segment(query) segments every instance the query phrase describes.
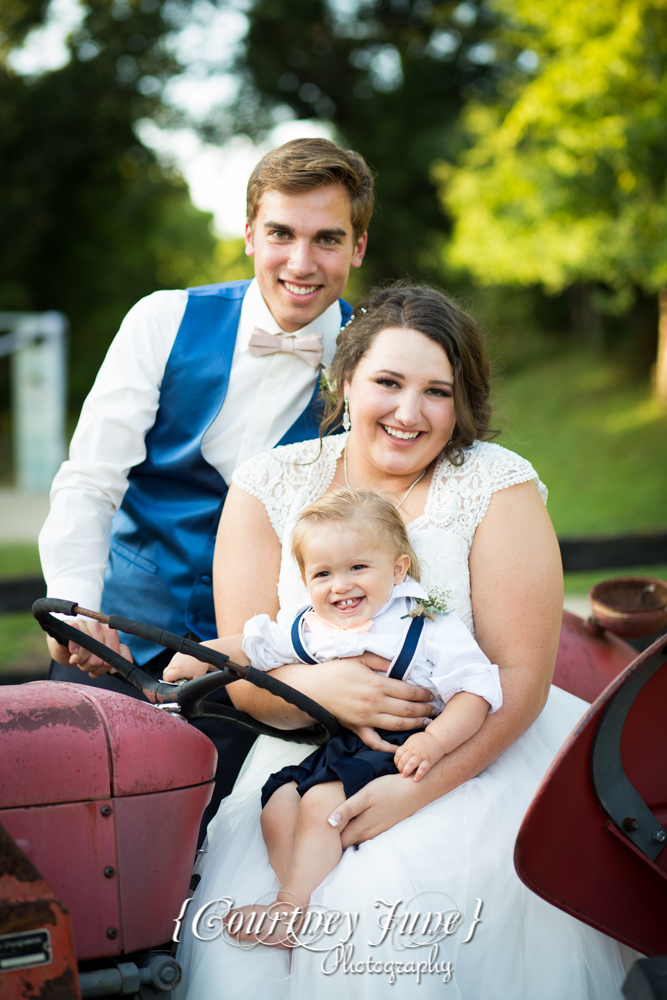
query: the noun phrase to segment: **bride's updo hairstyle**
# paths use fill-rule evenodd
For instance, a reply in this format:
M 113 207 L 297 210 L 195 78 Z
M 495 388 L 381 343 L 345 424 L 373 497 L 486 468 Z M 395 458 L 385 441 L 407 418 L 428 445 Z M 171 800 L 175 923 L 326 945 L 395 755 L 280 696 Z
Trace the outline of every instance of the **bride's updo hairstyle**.
M 324 434 L 341 424 L 344 406 L 344 382 L 351 379 L 360 361 L 368 352 L 375 337 L 384 330 L 391 328 L 411 329 L 417 331 L 440 345 L 446 354 L 454 371 L 454 400 L 456 423 L 452 437 L 443 450 L 446 457 L 455 465 L 461 465 L 464 459 L 464 449 L 469 448 L 475 440 L 492 437 L 499 433 L 488 428 L 491 418 L 490 393 L 490 367 L 481 332 L 471 318 L 441 292 L 431 287 L 395 283 L 371 292 L 369 298 L 356 307 L 351 320 L 337 338 L 337 348 L 324 396 L 325 407 L 320 433 Z

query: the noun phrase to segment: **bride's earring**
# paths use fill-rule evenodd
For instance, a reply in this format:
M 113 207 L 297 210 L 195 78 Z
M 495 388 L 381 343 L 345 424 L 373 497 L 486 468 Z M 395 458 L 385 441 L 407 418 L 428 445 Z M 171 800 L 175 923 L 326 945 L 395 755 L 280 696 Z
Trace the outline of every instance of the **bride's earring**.
M 349 432 L 351 428 L 351 424 L 349 410 L 349 405 L 348 398 L 346 395 L 344 398 L 344 409 L 342 421 L 342 425 L 345 432 Z

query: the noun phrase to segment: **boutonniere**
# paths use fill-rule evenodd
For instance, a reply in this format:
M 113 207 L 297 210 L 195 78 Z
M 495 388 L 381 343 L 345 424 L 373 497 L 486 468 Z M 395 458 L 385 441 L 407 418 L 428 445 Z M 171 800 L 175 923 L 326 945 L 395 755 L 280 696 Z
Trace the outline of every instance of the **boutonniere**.
M 448 613 L 448 609 L 447 604 L 451 596 L 449 591 L 439 587 L 434 587 L 429 590 L 427 598 L 413 598 L 414 605 L 410 612 L 402 617 L 405 618 L 425 617 L 434 622 L 438 614 L 444 614 Z
M 322 368 L 320 372 L 319 385 L 319 389 L 322 396 L 326 403 L 335 407 L 338 401 L 338 394 L 336 382 L 333 376 L 333 371 L 331 366 L 327 366 Z
M 329 394 L 335 394 L 336 388 L 335 382 L 333 378 L 333 373 L 331 365 L 321 368 L 320 375 L 320 389 Z

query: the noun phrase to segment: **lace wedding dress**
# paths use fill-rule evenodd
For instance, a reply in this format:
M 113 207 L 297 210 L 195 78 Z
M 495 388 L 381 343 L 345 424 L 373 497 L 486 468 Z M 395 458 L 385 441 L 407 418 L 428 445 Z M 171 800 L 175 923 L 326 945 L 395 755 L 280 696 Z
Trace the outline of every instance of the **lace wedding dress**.
M 312 921 L 301 946 L 290 953 L 259 945 L 240 947 L 221 936 L 219 917 L 233 905 L 272 901 L 277 885 L 260 832 L 260 790 L 270 772 L 303 759 L 313 748 L 266 737 L 258 738 L 233 790 L 210 825 L 201 881 L 181 927 L 178 957 L 184 967 L 184 979 L 175 996 L 182 1000 L 380 1000 L 385 997 L 472 1000 L 621 1000 L 620 986 L 633 953 L 538 898 L 521 884 L 513 868 L 513 848 L 520 822 L 552 758 L 588 705 L 553 686 L 547 705 L 533 726 L 484 772 L 356 850 L 347 849 L 338 867 L 312 895 Z M 474 632 L 468 562 L 473 537 L 495 491 L 533 479 L 546 502 L 546 490 L 529 463 L 496 444 L 476 442 L 460 468 L 440 458 L 433 477 L 424 514 L 408 526 L 409 537 L 420 562 L 424 589 L 437 586 L 449 592 L 448 606 Z M 278 588 L 281 605 L 294 604 L 308 597 L 287 545 L 296 514 L 329 489 L 346 438 L 342 434 L 317 443 L 312 441 L 274 449 L 241 465 L 233 482 L 262 501 L 284 549 Z

